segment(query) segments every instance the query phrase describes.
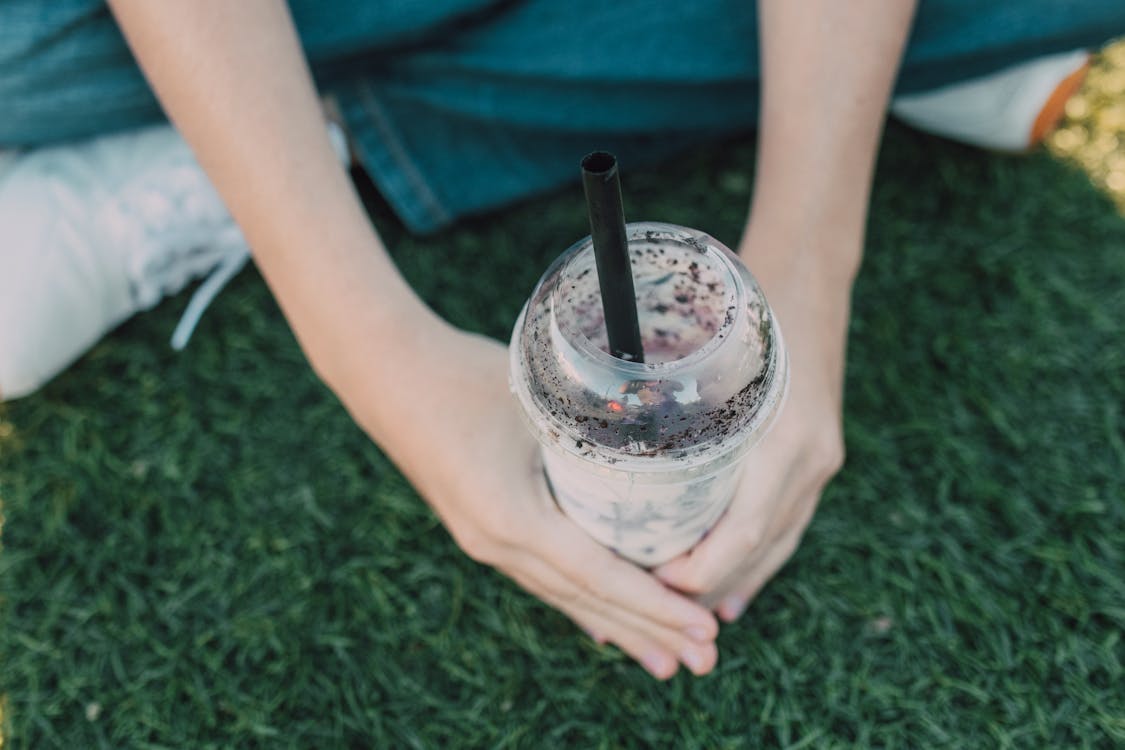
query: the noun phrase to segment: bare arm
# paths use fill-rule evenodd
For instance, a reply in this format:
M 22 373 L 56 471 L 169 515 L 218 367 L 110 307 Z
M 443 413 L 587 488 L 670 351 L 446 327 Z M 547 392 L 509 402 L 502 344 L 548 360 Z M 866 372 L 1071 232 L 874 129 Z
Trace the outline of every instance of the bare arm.
M 111 7 L 165 109 L 193 148 L 246 235 L 257 262 L 315 369 L 337 394 L 356 420 L 402 469 L 471 557 L 496 567 L 600 637 L 615 642 L 659 677 L 671 676 L 680 660 L 701 674 L 714 666 L 717 625 L 709 612 L 592 542 L 554 507 L 538 467 L 536 445 L 520 421 L 507 387 L 505 351 L 497 343 L 456 331 L 434 316 L 406 285 L 386 253 L 330 148 L 312 81 L 284 1 L 278 0 L 198 0 L 188 3 L 114 0 Z
M 315 368 L 334 387 L 344 387 L 352 359 L 382 360 L 354 347 L 392 341 L 420 320 L 427 324 L 429 313 L 401 278 L 367 219 L 347 177 L 332 154 L 319 102 L 284 3 L 271 1 L 167 3 L 121 0 L 110 4 L 165 109 L 192 147 L 247 237 L 257 262 Z
M 791 556 L 813 514 L 823 488 L 843 464 L 842 391 L 852 283 L 860 265 L 872 175 L 887 104 L 914 11 L 915 0 L 759 0 L 763 80 L 757 171 L 751 213 L 739 252 L 759 279 L 778 317 L 789 350 L 792 380 L 788 401 L 774 429 L 748 459 L 746 478 L 729 512 L 711 536 L 693 552 L 664 566 L 657 574 L 672 586 L 697 594 L 729 621 L 739 616 L 749 601 Z
M 760 0 L 763 89 L 758 165 L 750 235 L 759 223 L 775 226 L 801 240 L 796 246 L 775 252 L 764 248 L 751 254 L 760 274 L 768 276 L 784 265 L 791 269 L 810 262 L 821 268 L 827 262 L 843 281 L 850 281 L 859 266 L 872 175 L 887 104 L 916 4 L 914 0 L 856 0 L 845 3 L 823 0 L 795 2 Z M 812 236 L 830 232 L 830 251 Z

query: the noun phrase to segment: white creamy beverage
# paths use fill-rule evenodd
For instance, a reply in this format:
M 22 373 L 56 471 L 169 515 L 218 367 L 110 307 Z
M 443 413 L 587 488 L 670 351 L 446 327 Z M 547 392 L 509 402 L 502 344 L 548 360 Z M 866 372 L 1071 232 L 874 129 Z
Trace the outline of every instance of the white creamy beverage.
M 644 566 L 656 566 L 695 546 L 723 514 L 732 497 L 740 476 L 741 460 L 733 461 L 708 476 L 687 478 L 676 481 L 666 474 L 656 483 L 638 472 L 618 471 L 606 467 L 595 471 L 588 463 L 570 454 L 544 449 L 543 460 L 553 494 L 561 510 L 598 542 Z

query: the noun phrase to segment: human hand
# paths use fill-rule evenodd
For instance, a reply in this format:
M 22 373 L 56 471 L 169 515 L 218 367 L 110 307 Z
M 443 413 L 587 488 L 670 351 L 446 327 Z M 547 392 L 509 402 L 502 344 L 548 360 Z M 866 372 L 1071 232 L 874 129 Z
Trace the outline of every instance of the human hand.
M 844 455 L 841 424 L 844 356 L 851 284 L 862 257 L 868 201 L 882 122 L 917 2 L 888 4 L 873 24 L 868 2 L 789 3 L 780 0 L 759 3 L 762 97 L 751 216 L 740 252 L 765 290 L 783 330 L 790 353 L 790 396 L 772 431 L 749 456 L 740 487 L 728 511 L 708 537 L 692 551 L 659 568 L 655 574 L 673 587 L 695 594 L 730 622 L 793 553 L 828 481 L 842 465 Z
M 843 333 L 848 319 L 846 293 L 842 305 L 831 302 L 835 296 L 809 288 L 810 276 L 797 274 L 783 280 L 777 278 L 767 292 L 783 331 L 789 352 L 791 378 L 788 399 L 769 434 L 748 454 L 740 483 L 728 511 L 707 537 L 692 550 L 655 569 L 656 576 L 671 587 L 692 595 L 729 623 L 740 616 L 749 602 L 791 557 L 813 515 L 825 486 L 843 465 L 844 451 L 842 428 Z
M 395 429 L 369 430 L 436 512 L 460 547 L 474 560 L 495 567 L 537 597 L 566 614 L 597 641 L 614 643 L 660 680 L 673 676 L 681 662 L 697 675 L 708 673 L 716 664 L 717 621 L 706 608 L 667 588 L 649 573 L 620 558 L 591 539 L 557 509 L 543 477 L 538 445 L 523 423 L 507 381 L 508 359 L 506 349 L 494 341 L 442 326 L 424 336 L 390 406 L 398 414 L 388 415 L 386 399 L 377 405 Z M 362 400 L 349 405 L 358 422 L 364 423 Z

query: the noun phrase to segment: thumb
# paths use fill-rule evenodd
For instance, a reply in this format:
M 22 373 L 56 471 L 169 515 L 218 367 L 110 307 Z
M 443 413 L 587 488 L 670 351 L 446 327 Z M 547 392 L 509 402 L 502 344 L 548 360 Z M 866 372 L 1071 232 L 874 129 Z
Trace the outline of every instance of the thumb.
M 774 476 L 774 481 L 752 482 L 750 477 L 769 477 L 759 467 L 759 456 L 752 455 L 748 461 L 738 488 L 729 508 L 709 534 L 693 549 L 655 568 L 652 573 L 666 585 L 697 597 L 704 606 L 712 607 L 712 600 L 722 596 L 725 582 L 735 579 L 747 560 L 759 554 L 765 542 L 774 508 L 774 502 L 786 480 L 786 475 Z
M 711 608 L 710 597 L 720 586 L 726 577 L 738 568 L 743 556 L 744 539 L 742 526 L 729 515 L 723 517 L 709 535 L 693 549 L 655 568 L 652 573 L 667 586 L 695 597 L 706 607 Z

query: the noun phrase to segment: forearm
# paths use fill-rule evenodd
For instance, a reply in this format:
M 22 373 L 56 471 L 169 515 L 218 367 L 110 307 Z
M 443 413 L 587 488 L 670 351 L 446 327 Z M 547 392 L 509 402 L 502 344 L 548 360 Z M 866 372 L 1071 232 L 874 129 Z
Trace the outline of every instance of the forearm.
M 860 263 L 872 175 L 887 104 L 914 11 L 915 0 L 803 0 L 760 0 L 762 89 L 758 162 L 751 216 L 744 248 L 756 273 L 768 280 L 814 267 L 837 278 L 837 285 L 848 289 Z
M 192 147 L 247 237 L 256 261 L 315 368 L 338 392 L 352 390 L 356 363 L 365 361 L 364 378 L 394 378 L 399 374 L 385 370 L 396 360 L 385 355 L 433 315 L 419 302 L 387 256 L 327 138 L 323 114 L 285 3 L 278 0 L 199 0 L 189 3 L 155 3 L 148 0 L 115 0 L 110 4 L 137 58 L 164 107 Z

